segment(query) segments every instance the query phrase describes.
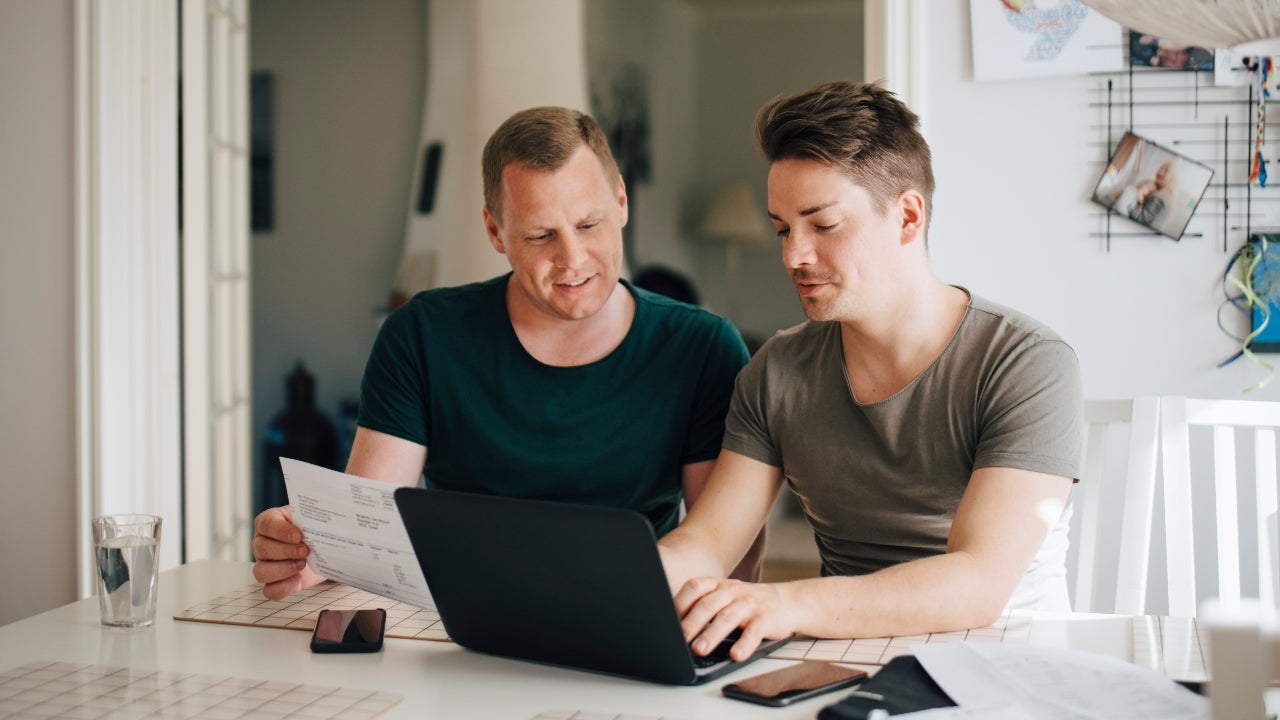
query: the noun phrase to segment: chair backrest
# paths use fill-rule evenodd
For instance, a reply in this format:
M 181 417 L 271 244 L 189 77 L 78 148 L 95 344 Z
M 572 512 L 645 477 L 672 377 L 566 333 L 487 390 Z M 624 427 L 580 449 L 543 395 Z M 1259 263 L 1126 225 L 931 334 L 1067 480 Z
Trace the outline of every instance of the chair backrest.
M 1212 457 L 1218 588 L 1198 595 L 1215 596 L 1227 609 L 1239 605 L 1241 598 L 1241 530 L 1238 490 L 1242 483 L 1237 468 L 1237 429 L 1250 430 L 1253 440 L 1253 468 L 1256 534 L 1245 533 L 1245 542 L 1257 542 L 1258 600 L 1266 608 L 1276 608 L 1276 544 L 1277 480 L 1276 431 L 1280 426 L 1280 402 L 1260 401 L 1191 399 L 1182 396 L 1161 397 L 1161 436 L 1170 616 L 1196 616 L 1197 599 L 1192 504 L 1193 473 L 1192 450 L 1208 443 L 1192 444 L 1191 429 L 1198 426 L 1212 427 Z
M 1074 512 L 1079 518 L 1077 541 L 1073 606 L 1076 611 L 1085 612 L 1098 610 L 1095 601 L 1100 571 L 1099 562 L 1100 517 L 1104 485 L 1117 481 L 1123 482 L 1124 491 L 1118 571 L 1114 612 L 1140 615 L 1145 596 L 1146 563 L 1149 552 L 1157 457 L 1159 397 L 1141 396 L 1132 399 L 1104 400 L 1086 400 L 1084 414 L 1088 433 L 1082 475 L 1076 488 L 1077 500 L 1074 504 Z M 1114 437 L 1113 428 L 1119 425 L 1129 426 L 1129 443 L 1123 477 L 1112 478 L 1107 466 L 1109 440 Z M 1136 586 L 1132 578 L 1143 578 Z

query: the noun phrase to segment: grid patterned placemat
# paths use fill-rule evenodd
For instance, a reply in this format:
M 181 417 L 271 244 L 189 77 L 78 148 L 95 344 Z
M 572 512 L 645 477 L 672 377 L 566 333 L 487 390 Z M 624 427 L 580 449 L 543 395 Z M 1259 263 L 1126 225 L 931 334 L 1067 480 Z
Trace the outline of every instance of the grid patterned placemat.
M 114 720 L 171 717 L 229 720 L 267 718 L 282 720 L 288 718 L 360 720 L 374 718 L 402 701 L 402 696 L 387 692 L 236 678 L 62 662 L 38 662 L 0 671 L 0 718 L 110 718 Z
M 190 608 L 173 617 L 178 620 L 284 628 L 310 631 L 314 627 L 319 609 L 326 608 L 384 607 L 388 613 L 386 637 L 449 641 L 438 614 L 432 609 L 420 609 L 338 583 L 327 582 L 278 601 L 265 600 L 258 584 L 247 585 Z M 1006 615 L 989 627 L 953 632 L 922 635 L 848 640 L 796 639 L 770 654 L 770 658 L 825 660 L 848 663 L 880 665 L 899 655 L 909 654 L 909 646 L 917 643 L 967 641 L 1027 643 L 1031 620 L 1025 617 L 1013 618 Z
M 435 609 L 422 609 L 379 596 L 340 583 L 326 582 L 311 588 L 295 593 L 280 601 L 267 600 L 262 594 L 261 586 L 255 583 L 226 593 L 174 615 L 176 620 L 295 629 L 309 631 L 314 628 L 320 609 L 383 608 L 387 611 L 386 637 L 450 641 Z
M 895 657 L 911 654 L 910 645 L 949 642 L 986 642 L 1027 644 L 1030 635 L 1031 619 L 1024 617 L 1011 617 L 1007 613 L 989 627 L 950 632 L 879 638 L 862 638 L 850 640 L 796 639 L 771 653 L 769 657 L 777 659 L 819 660 L 866 665 L 883 665 Z

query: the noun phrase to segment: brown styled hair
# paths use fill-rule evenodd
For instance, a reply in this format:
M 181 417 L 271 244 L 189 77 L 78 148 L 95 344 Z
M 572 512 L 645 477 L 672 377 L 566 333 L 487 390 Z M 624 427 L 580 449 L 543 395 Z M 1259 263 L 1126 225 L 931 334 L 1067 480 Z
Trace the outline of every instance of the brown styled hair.
M 810 159 L 824 163 L 843 172 L 857 185 L 867 190 L 883 212 L 891 201 L 907 189 L 916 189 L 925 199 L 927 217 L 932 218 L 932 198 L 935 187 L 929 146 L 919 132 L 919 117 L 881 83 L 859 83 L 831 81 L 794 94 L 776 97 L 759 110 L 755 123 L 756 142 L 761 152 L 770 163 L 785 159 Z

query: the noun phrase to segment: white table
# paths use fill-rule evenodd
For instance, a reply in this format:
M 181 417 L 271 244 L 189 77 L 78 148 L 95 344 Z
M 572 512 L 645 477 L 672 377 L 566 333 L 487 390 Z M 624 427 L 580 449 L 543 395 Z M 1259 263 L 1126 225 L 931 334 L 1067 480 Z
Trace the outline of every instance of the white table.
M 405 698 L 383 718 L 506 718 L 527 720 L 549 710 L 585 710 L 693 720 L 700 718 L 811 718 L 842 694 L 830 694 L 781 709 L 760 707 L 724 698 L 719 686 L 738 678 L 786 666 L 788 661 L 764 659 L 707 686 L 672 687 L 477 654 L 450 643 L 388 638 L 382 653 L 319 655 L 309 652 L 309 633 L 292 630 L 174 621 L 173 614 L 253 581 L 250 562 L 199 561 L 161 574 L 156 625 L 141 631 L 105 630 L 100 625 L 96 598 L 88 598 L 0 628 L 0 667 L 8 668 L 36 661 L 62 661 L 389 691 Z M 1119 657 L 1129 656 L 1129 619 L 1120 616 L 1066 615 L 1037 617 L 1032 630 L 1031 643 L 1104 652 Z

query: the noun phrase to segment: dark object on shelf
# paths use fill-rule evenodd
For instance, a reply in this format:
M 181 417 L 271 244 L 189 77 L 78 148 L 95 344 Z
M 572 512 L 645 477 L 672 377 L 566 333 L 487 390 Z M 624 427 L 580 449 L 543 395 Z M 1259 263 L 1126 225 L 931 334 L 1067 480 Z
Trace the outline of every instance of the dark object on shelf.
M 428 145 L 424 151 L 424 158 L 422 166 L 422 173 L 419 184 L 420 192 L 417 207 L 417 213 L 428 216 L 433 210 L 435 205 L 436 191 L 441 167 L 442 149 L 442 143 L 438 141 Z
M 338 454 L 337 432 L 331 420 L 315 407 L 315 380 L 300 360 L 286 379 L 286 409 L 277 414 L 266 427 L 263 443 L 263 470 L 260 486 L 255 494 L 255 515 L 265 509 L 286 505 L 289 501 L 279 460 L 282 456 L 337 470 Z
M 274 230 L 275 209 L 274 184 L 273 97 L 273 78 L 271 73 L 256 70 L 250 77 L 250 128 L 251 132 L 250 155 L 250 202 L 251 230 L 255 232 Z

